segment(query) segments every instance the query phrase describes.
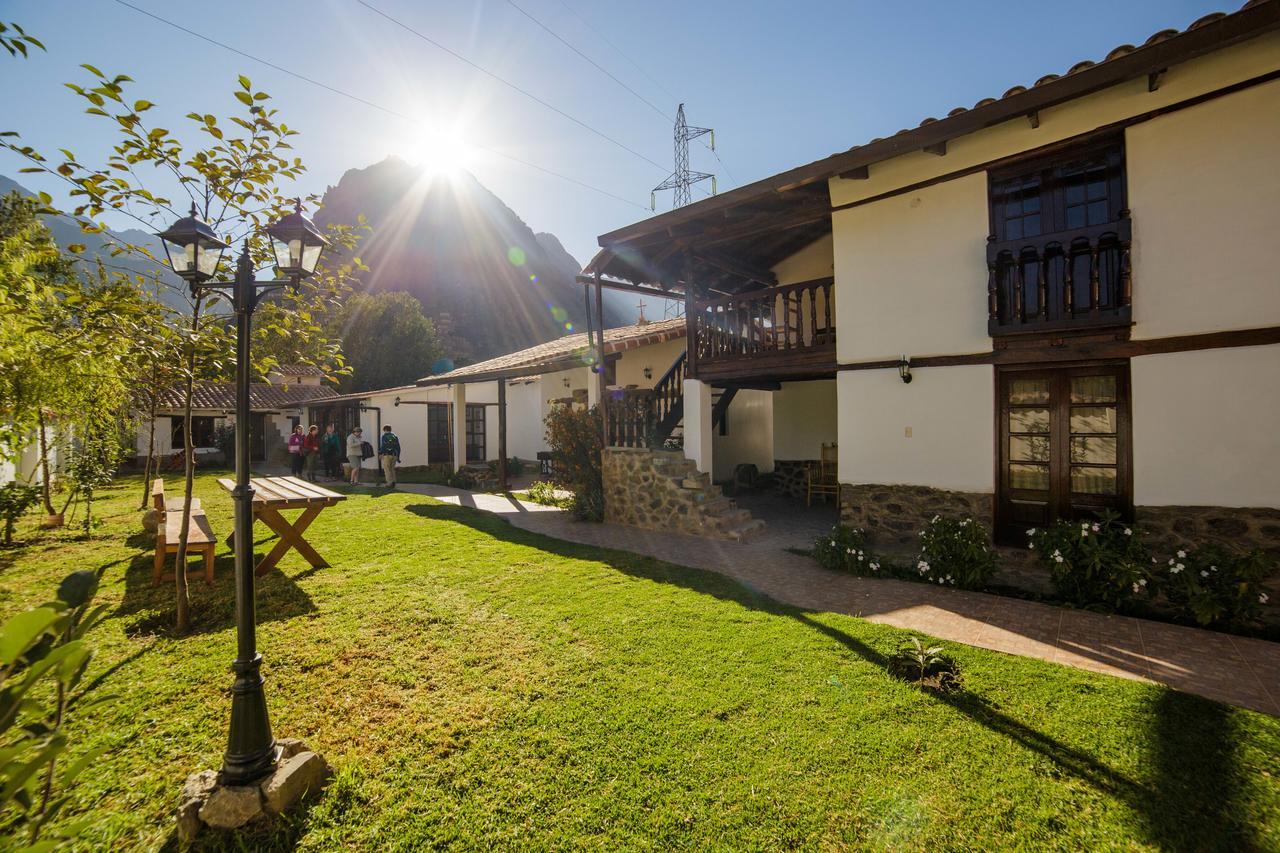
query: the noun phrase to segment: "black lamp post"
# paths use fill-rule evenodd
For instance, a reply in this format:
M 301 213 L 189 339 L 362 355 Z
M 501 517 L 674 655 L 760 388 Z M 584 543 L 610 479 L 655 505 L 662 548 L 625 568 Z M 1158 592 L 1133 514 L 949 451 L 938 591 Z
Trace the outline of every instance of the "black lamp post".
M 233 282 L 211 281 L 224 250 L 229 248 L 198 215 L 193 203 L 190 216 L 179 220 L 158 236 L 164 241 L 172 269 L 187 282 L 195 296 L 202 288 L 229 291 L 236 316 L 236 400 L 234 522 L 237 656 L 233 664 L 232 704 L 229 737 L 221 775 L 224 785 L 242 785 L 254 782 L 273 770 L 277 759 L 260 671 L 262 660 L 256 649 L 255 581 L 253 561 L 252 508 L 253 490 L 250 485 L 250 346 L 251 318 L 262 293 L 273 289 L 298 286 L 302 278 L 313 275 L 327 241 L 313 223 L 302 214 L 300 201 L 295 211 L 265 229 L 273 241 L 279 279 L 256 282 L 247 240 L 238 258 Z

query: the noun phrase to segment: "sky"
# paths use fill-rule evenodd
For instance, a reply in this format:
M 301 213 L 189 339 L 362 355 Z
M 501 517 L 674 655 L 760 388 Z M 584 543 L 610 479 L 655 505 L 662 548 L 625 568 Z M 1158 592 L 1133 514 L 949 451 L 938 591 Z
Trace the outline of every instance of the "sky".
M 188 112 L 232 114 L 238 74 L 269 93 L 281 119 L 302 133 L 293 142 L 307 169 L 298 190 L 321 193 L 348 169 L 365 167 L 395 153 L 413 162 L 461 164 L 537 230 L 553 232 L 581 263 L 594 255 L 598 235 L 650 216 L 650 191 L 672 171 L 672 121 L 677 103 L 685 103 L 689 124 L 715 128 L 716 153 L 705 147 L 706 137 L 691 144 L 691 168 L 715 174 L 721 192 L 936 117 L 1087 59 L 1100 60 L 1116 45 L 1141 42 L 1161 28 L 1183 28 L 1207 12 L 1237 8 L 1190 0 L 1077 0 L 1071 4 L 1027 2 L 744 2 L 732 0 L 301 0 L 201 2 L 132 0 L 128 3 L 278 66 L 379 106 L 368 106 L 179 31 L 115 0 L 0 0 L 0 21 L 17 22 L 48 46 L 24 61 L 0 55 L 0 130 L 14 130 L 49 157 L 68 147 L 85 163 L 103 162 L 114 137 L 106 122 L 83 114 L 83 103 L 62 84 L 90 80 L 80 62 L 135 78 L 126 95 L 156 103 L 148 119 L 190 140 Z M 25 164 L 8 152 L 0 153 L 0 172 L 66 202 L 57 181 L 16 172 Z M 513 85 L 505 84 L 398 26 L 388 15 Z M 672 206 L 668 192 L 657 197 L 658 213 Z

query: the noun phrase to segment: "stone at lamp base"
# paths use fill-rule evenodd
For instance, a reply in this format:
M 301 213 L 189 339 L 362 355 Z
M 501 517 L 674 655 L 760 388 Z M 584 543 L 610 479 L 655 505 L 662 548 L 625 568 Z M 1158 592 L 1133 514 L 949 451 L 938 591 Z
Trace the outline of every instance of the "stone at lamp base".
M 176 813 L 177 833 L 181 842 L 188 843 L 195 839 L 205 826 L 228 830 L 235 830 L 289 811 L 300 803 L 305 797 L 322 789 L 332 774 L 330 768 L 320 755 L 309 750 L 301 740 L 287 738 L 277 740 L 278 758 L 276 769 L 255 785 L 231 786 L 221 784 L 215 771 L 206 770 L 191 774 L 183 785 L 180 803 Z

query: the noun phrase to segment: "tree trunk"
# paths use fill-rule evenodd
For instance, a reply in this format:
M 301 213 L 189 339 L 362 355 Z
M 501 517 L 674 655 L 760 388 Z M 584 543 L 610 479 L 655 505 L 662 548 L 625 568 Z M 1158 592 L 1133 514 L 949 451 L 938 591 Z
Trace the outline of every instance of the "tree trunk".
M 52 516 L 56 514 L 51 499 L 51 488 L 48 459 L 49 450 L 46 435 L 46 425 L 42 407 L 37 410 L 38 428 L 38 437 L 42 478 L 41 493 L 44 506 L 47 515 Z
M 150 395 L 149 416 L 149 433 L 147 454 L 144 463 L 142 494 L 140 509 L 147 509 L 150 499 L 150 481 L 154 472 L 154 453 L 156 429 L 155 425 L 156 411 L 156 402 L 157 398 L 155 384 L 155 376 L 153 370 L 153 383 Z
M 192 414 L 196 353 L 196 338 L 198 333 L 202 296 L 197 294 L 193 309 L 191 329 L 192 334 L 188 344 L 184 397 L 184 433 L 183 437 L 184 451 L 184 500 L 181 508 L 182 516 L 175 568 L 176 616 L 176 629 L 179 634 L 185 634 L 190 628 L 190 603 L 186 576 L 187 546 L 189 536 L 190 518 L 189 508 L 192 500 L 195 463 L 193 450 L 192 429 Z

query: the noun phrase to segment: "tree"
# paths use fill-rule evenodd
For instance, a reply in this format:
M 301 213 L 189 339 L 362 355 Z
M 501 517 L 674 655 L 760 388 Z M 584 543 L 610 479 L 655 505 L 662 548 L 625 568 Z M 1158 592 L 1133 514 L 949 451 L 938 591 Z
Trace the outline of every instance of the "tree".
M 305 170 L 300 158 L 290 156 L 290 138 L 297 134 L 266 105 L 271 97 L 242 75 L 233 94 L 240 107 L 224 121 L 211 113 L 190 112 L 185 115 L 201 144 L 189 144 L 163 127 L 151 125 L 147 117 L 157 104 L 145 99 L 126 99 L 127 75 L 109 75 L 90 65 L 81 66 L 93 77 L 90 85 L 66 84 L 87 106 L 86 112 L 108 123 L 119 138 L 102 166 L 83 164 L 72 151 L 60 148 L 61 162 L 53 162 L 9 131 L 0 134 L 4 145 L 33 164 L 23 170 L 49 174 L 70 183 L 70 195 L 79 202 L 70 213 L 85 232 L 104 235 L 113 252 L 131 254 L 160 263 L 145 247 L 108 233 L 103 213 L 131 219 L 153 234 L 181 216 L 188 204 L 233 246 L 243 245 L 256 269 L 274 266 L 274 255 L 262 228 L 294 209 L 295 199 L 284 193 L 283 184 L 296 180 Z M 278 311 L 267 306 L 259 320 L 259 335 L 285 342 L 250 366 L 262 376 L 285 355 L 292 361 L 316 364 L 331 373 L 342 370 L 339 344 L 327 339 L 314 318 L 325 315 L 353 268 L 348 263 L 307 282 L 283 299 Z M 230 347 L 209 345 L 210 338 L 226 331 L 226 324 L 208 317 L 226 303 L 219 292 L 202 291 L 190 300 L 190 313 L 176 329 L 183 335 L 182 381 L 184 386 L 185 458 L 184 499 L 190 503 L 194 481 L 191 418 L 191 402 L 196 378 L 231 373 Z M 190 622 L 185 572 L 175 572 L 176 628 L 186 632 Z M 353 228 L 329 228 L 339 257 L 353 249 L 360 235 Z M 184 513 L 178 544 L 178 565 L 184 565 L 189 531 L 188 513 Z M 226 278 L 234 258 L 223 257 L 221 278 Z M 184 196 L 182 204 L 174 204 L 163 192 Z M 141 175 L 149 175 L 157 189 L 148 188 Z
M 424 315 L 420 301 L 410 294 L 402 292 L 383 292 L 375 294 L 357 294 L 349 299 L 339 317 L 344 352 L 352 371 L 343 382 L 343 390 L 351 391 L 393 387 L 410 384 L 432 372 L 432 367 L 444 352 L 432 320 Z

